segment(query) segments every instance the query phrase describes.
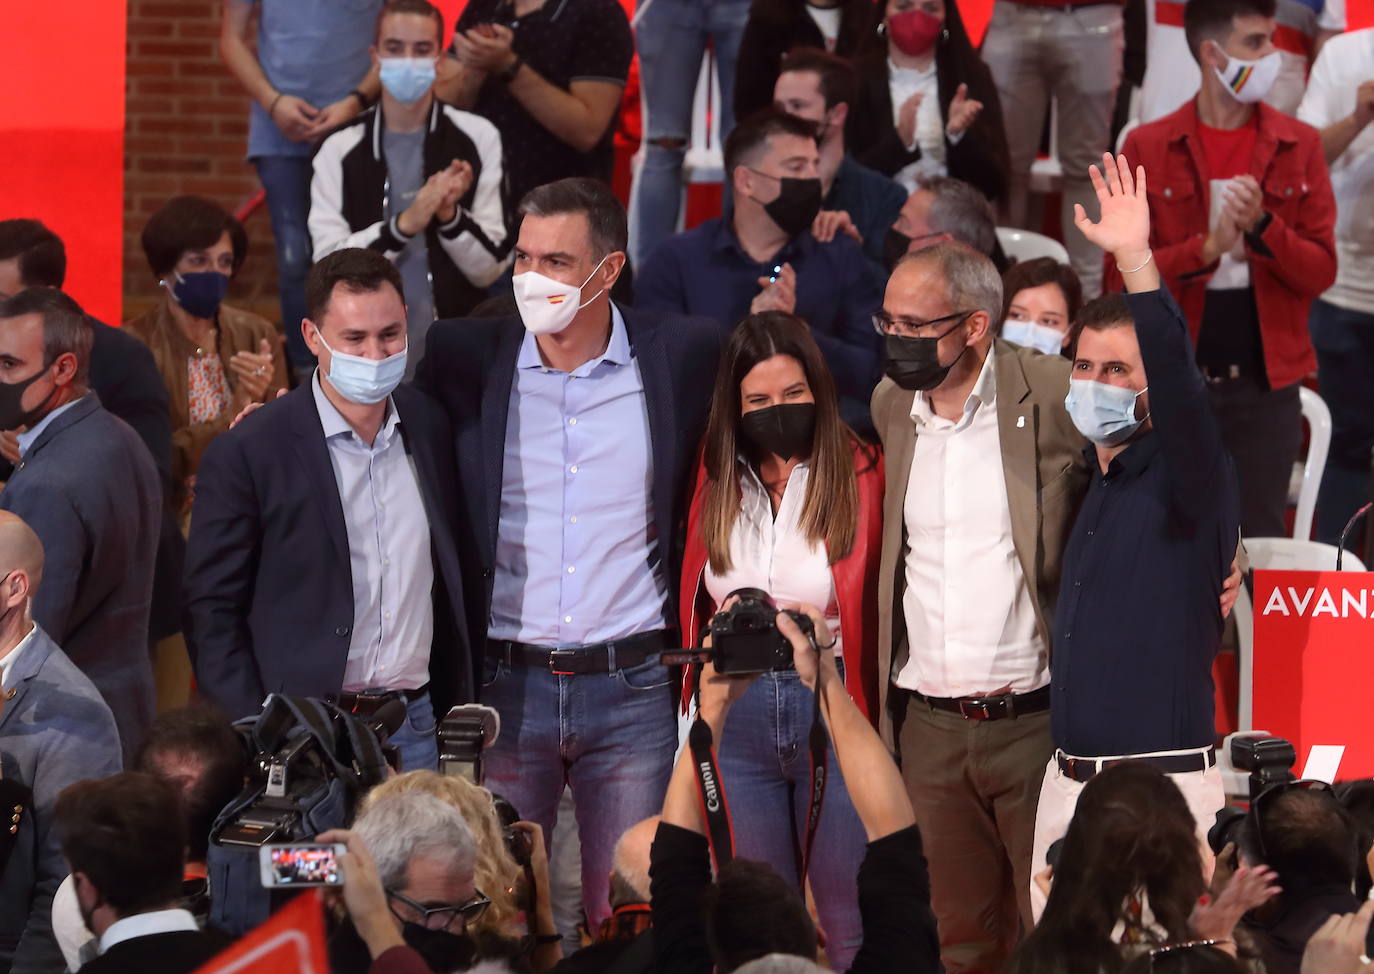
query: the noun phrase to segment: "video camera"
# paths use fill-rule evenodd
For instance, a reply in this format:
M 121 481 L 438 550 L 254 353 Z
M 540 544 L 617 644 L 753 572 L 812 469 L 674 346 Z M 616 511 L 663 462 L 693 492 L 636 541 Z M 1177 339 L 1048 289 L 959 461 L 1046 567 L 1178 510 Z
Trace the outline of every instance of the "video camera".
M 679 665 L 699 661 L 712 663 L 719 674 L 726 675 L 748 675 L 773 671 L 795 670 L 791 643 L 777 628 L 776 617 L 779 611 L 771 596 L 759 589 L 743 588 L 730 593 L 726 601 L 737 599 L 729 608 L 713 615 L 709 627 L 711 646 L 703 650 L 662 655 L 662 661 L 669 665 Z M 781 610 L 794 620 L 803 633 L 814 642 L 814 626 L 809 616 L 793 610 Z
M 1263 792 L 1273 786 L 1297 780 L 1292 770 L 1297 756 L 1294 747 L 1288 740 L 1263 733 L 1258 734 L 1234 735 L 1230 738 L 1230 758 L 1233 768 L 1249 773 L 1249 797 L 1251 804 Z M 1247 814 L 1246 810 L 1229 804 L 1218 811 L 1215 822 L 1208 832 L 1208 843 L 1214 854 L 1219 854 L 1226 844 L 1235 840 L 1240 824 Z

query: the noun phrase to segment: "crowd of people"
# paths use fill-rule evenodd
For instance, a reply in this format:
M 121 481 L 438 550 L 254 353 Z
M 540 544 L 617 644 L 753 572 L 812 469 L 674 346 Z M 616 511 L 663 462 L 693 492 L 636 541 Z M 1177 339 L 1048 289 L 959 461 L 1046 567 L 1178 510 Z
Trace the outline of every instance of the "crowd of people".
M 905 972 L 1345 974 L 1366 965 L 1374 784 L 1285 781 L 1256 791 L 1244 813 L 1224 807 L 1211 673 L 1245 567 L 1244 538 L 1284 535 L 1290 475 L 1303 443 L 1298 391 L 1314 372 L 1335 424 L 1315 536 L 1331 542 L 1370 495 L 1374 375 L 1374 28 L 1347 33 L 1340 0 L 1188 0 L 1187 4 L 998 0 L 980 46 L 952 0 L 641 0 L 632 23 L 616 0 L 470 0 L 451 31 L 429 0 L 224 0 L 220 51 L 252 102 L 248 155 L 266 191 L 281 290 L 279 323 L 225 302 L 249 239 L 222 201 L 176 196 L 149 217 L 140 240 L 161 298 L 121 328 L 93 320 L 67 293 L 64 243 L 32 213 L 0 222 L 0 823 L 0 973 L 192 972 L 269 911 L 246 847 L 267 839 L 330 844 L 290 876 L 265 858 L 261 882 L 325 878 L 329 961 L 340 972 Z M 679 232 L 696 78 L 708 43 L 719 73 L 724 194 L 720 214 Z M 1067 259 L 1008 256 L 998 227 L 1042 225 L 1029 182 L 1053 102 Z M 645 128 L 628 209 L 610 189 L 614 134 L 637 53 Z M 475 774 L 451 774 L 440 718 L 474 702 L 500 717 Z M 301 724 L 290 753 L 268 749 L 289 714 Z

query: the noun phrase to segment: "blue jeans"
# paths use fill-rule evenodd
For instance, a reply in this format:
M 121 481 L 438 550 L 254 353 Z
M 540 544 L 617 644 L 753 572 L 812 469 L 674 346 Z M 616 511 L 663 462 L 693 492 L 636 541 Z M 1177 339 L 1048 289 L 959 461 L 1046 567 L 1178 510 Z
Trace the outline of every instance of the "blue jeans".
M 804 838 L 810 791 L 808 737 L 813 718 L 814 696 L 793 671 L 763 674 L 729 712 L 718 754 L 722 781 L 731 812 L 738 857 L 770 863 L 787 881 L 799 886 L 797 851 Z M 866 832 L 848 795 L 832 745 L 827 752 L 829 774 L 808 874 L 826 941 L 826 955 L 835 971 L 848 970 L 864 936 L 857 901 L 857 872 L 866 850 Z
M 389 739 L 389 744 L 395 747 L 399 753 L 402 772 L 418 770 L 437 770 L 438 756 L 436 731 L 437 725 L 430 697 L 427 692 L 417 699 L 407 703 L 407 716 L 405 721 Z
M 736 58 L 750 7 L 748 0 L 640 0 L 641 15 L 635 32 L 640 64 L 644 119 L 643 155 L 635 178 L 631 211 L 631 258 L 640 267 L 655 247 L 677 230 L 682 191 L 682 167 L 692 132 L 693 108 L 698 77 L 708 38 L 713 43 L 721 100 L 720 135 L 723 140 L 733 126 L 733 91 Z M 656 144 L 656 140 L 673 144 Z
M 1312 303 L 1309 322 L 1311 338 L 1317 354 L 1320 389 L 1333 417 L 1331 449 L 1322 479 L 1316 514 L 1315 540 L 1336 544 L 1346 521 L 1371 497 L 1371 461 L 1374 448 L 1374 315 L 1344 309 L 1318 299 Z M 1361 534 L 1357 526 L 1351 538 Z
M 307 225 L 312 173 L 311 156 L 260 156 L 253 159 L 265 192 L 276 248 L 281 321 L 286 340 L 286 353 L 289 365 L 294 369 L 309 369 L 316 363 L 301 335 L 301 322 L 305 316 L 304 281 L 312 262 L 312 248 Z
M 614 845 L 626 829 L 660 812 L 672 768 L 676 744 L 674 697 L 669 671 L 655 656 L 643 664 L 606 674 L 556 675 L 541 667 L 512 666 L 487 660 L 480 700 L 498 711 L 502 720 L 499 738 L 486 753 L 486 787 L 509 800 L 523 819 L 540 824 L 547 840 L 551 837 L 565 783 L 572 791 L 581 845 L 583 905 L 592 931 L 609 915 L 608 890 Z

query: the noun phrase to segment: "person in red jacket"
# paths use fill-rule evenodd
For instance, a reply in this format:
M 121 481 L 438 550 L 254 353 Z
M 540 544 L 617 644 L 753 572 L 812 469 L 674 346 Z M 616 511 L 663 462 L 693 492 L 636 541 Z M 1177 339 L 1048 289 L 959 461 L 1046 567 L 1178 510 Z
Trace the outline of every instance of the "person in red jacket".
M 1241 493 L 1241 531 L 1247 537 L 1284 535 L 1288 482 L 1302 442 L 1299 383 L 1317 365 L 1307 326 L 1310 303 L 1335 281 L 1336 261 L 1333 236 L 1335 204 L 1318 131 L 1260 102 L 1279 73 L 1279 54 L 1274 46 L 1275 0 L 1191 0 L 1183 10 L 1188 47 L 1201 67 L 1202 83 L 1196 96 L 1172 114 L 1130 132 L 1123 153 L 1150 173 L 1151 244 L 1155 261 L 1191 326 L 1199 366 L 1208 382 L 1211 402 L 1236 467 Z M 1120 270 L 1107 261 L 1107 287 L 1120 288 Z
M 722 356 L 690 510 L 679 603 L 684 643 L 697 645 L 712 615 L 734 590 L 749 587 L 767 591 L 779 605 L 821 605 L 835 641 L 823 648 L 833 654 L 848 691 L 871 723 L 877 718 L 876 585 L 880 557 L 883 469 L 877 450 L 863 443 L 841 420 L 834 381 L 805 321 L 777 311 L 749 315 L 734 329 Z M 719 761 L 735 829 L 736 855 L 770 863 L 783 877 L 800 886 L 796 836 L 804 836 L 810 793 L 809 734 L 815 702 L 794 670 L 763 674 L 731 710 Z M 841 778 L 832 747 L 823 807 L 808 872 L 833 967 L 846 970 L 863 938 L 853 868 L 863 855 L 866 834 Z

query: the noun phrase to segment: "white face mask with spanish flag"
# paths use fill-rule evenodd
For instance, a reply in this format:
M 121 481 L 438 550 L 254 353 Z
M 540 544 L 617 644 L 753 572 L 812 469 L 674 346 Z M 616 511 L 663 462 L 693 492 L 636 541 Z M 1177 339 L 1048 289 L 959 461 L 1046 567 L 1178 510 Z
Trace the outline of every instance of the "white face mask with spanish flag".
M 513 276 L 513 287 L 519 313 L 527 331 L 535 335 L 556 334 L 567 328 L 576 316 L 577 312 L 595 300 L 605 289 L 600 289 L 588 299 L 579 303 L 582 288 L 594 277 L 606 259 L 604 256 L 581 286 L 567 284 L 533 271 Z

